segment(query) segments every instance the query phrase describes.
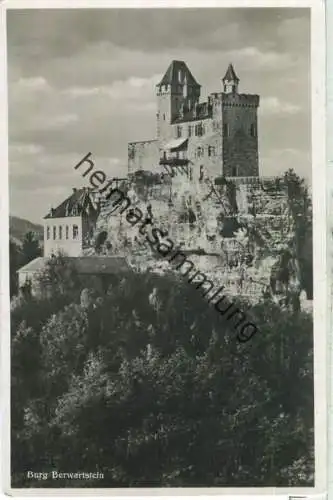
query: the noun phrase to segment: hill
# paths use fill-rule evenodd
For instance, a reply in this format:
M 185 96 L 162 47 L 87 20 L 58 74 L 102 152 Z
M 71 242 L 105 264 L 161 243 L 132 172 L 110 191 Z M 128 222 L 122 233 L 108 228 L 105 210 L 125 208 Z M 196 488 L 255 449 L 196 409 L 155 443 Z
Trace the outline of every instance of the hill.
M 34 232 L 41 243 L 43 240 L 43 226 L 15 216 L 9 216 L 9 225 L 10 237 L 16 244 L 21 244 L 26 233 L 30 231 Z

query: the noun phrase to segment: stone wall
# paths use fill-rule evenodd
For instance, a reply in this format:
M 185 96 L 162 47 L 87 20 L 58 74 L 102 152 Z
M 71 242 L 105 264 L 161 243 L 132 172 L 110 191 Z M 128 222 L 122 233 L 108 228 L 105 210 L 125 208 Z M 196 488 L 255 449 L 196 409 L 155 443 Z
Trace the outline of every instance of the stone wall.
M 159 148 L 157 140 L 151 140 L 147 141 L 130 142 L 128 145 L 128 173 L 132 173 L 138 170 L 156 171 L 160 170 L 159 165 Z

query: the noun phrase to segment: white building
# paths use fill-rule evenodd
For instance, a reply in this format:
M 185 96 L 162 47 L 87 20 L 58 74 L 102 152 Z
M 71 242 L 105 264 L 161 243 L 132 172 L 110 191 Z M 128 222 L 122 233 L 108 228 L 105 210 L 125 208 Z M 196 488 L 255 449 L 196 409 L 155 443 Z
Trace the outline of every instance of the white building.
M 91 240 L 93 236 L 96 225 L 99 209 L 93 199 L 90 188 L 84 188 L 80 189 L 73 189 L 73 194 L 69 197 L 56 208 L 51 210 L 44 218 L 44 257 L 48 257 L 59 252 L 61 252 L 70 257 L 77 257 L 81 255 L 84 248 L 91 246 Z

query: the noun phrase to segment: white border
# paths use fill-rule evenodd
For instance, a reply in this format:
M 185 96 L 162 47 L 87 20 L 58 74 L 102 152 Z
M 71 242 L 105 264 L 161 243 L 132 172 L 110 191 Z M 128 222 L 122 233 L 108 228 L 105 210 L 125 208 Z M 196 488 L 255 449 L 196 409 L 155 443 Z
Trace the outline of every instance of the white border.
M 70 0 L 9 0 L 1 3 L 2 42 L 0 46 L 4 48 L 5 55 L 0 61 L 3 77 L 0 89 L 0 153 L 2 161 L 0 171 L 0 185 L 2 206 L 0 206 L 2 243 L 1 248 L 1 321 L 3 374 L 1 381 L 4 400 L 2 416 L 3 448 L 3 479 L 5 491 L 9 494 L 21 497 L 35 495 L 46 497 L 59 495 L 69 497 L 78 495 L 91 498 L 98 496 L 120 496 L 124 498 L 132 496 L 171 496 L 226 495 L 234 500 L 248 497 L 248 495 L 259 495 L 264 500 L 269 495 L 314 495 L 318 498 L 324 498 L 327 482 L 327 401 L 326 369 L 327 365 L 327 331 L 326 230 L 326 193 L 325 184 L 326 174 L 325 151 L 325 9 L 323 0 L 159 0 Z M 311 7 L 311 67 L 312 75 L 311 84 L 312 106 L 312 173 L 314 264 L 314 358 L 315 374 L 314 378 L 315 390 L 315 444 L 316 450 L 315 471 L 316 484 L 314 488 L 191 488 L 130 489 L 67 489 L 11 489 L 9 473 L 10 430 L 9 409 L 10 387 L 10 374 L 9 297 L 8 260 L 8 166 L 7 95 L 6 36 L 5 15 L 6 9 L 32 8 L 107 8 L 110 7 L 132 8 L 167 7 L 179 8 L 188 7 L 204 8 L 211 7 L 287 7 Z

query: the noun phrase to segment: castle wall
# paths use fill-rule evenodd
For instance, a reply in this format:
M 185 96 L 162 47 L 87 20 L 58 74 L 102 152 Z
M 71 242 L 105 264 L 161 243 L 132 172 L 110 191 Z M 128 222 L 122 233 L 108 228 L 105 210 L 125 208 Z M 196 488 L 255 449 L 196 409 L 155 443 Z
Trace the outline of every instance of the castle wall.
M 148 170 L 154 172 L 159 170 L 159 158 L 160 160 L 158 141 L 156 140 L 152 140 L 148 141 L 144 141 L 132 142 L 128 144 L 128 173 L 133 173 L 138 170 Z

